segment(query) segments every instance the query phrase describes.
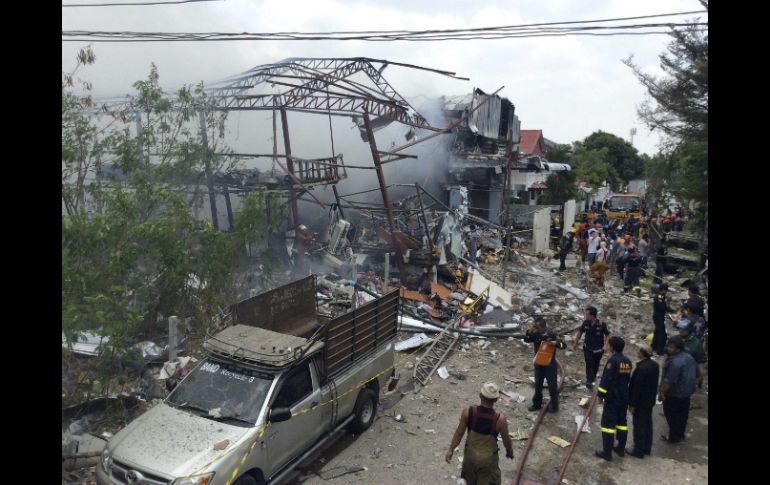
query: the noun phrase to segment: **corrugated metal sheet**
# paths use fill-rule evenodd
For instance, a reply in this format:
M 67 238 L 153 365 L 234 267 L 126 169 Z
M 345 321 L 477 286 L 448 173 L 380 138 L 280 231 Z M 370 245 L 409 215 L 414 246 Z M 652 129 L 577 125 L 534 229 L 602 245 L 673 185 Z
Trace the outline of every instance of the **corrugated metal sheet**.
M 490 96 L 476 92 L 473 94 L 473 102 L 472 107 L 476 107 L 486 100 L 486 103 L 472 113 L 469 119 L 469 128 L 475 133 L 488 138 L 498 138 L 500 129 L 502 102 L 501 98 L 497 96 Z

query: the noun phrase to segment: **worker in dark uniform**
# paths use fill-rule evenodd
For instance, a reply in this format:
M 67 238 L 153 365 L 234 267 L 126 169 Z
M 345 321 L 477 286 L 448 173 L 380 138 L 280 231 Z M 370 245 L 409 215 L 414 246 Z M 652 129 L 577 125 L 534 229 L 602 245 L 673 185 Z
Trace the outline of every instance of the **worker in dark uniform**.
M 557 379 L 557 372 L 556 349 L 565 349 L 566 345 L 563 341 L 560 336 L 548 330 L 547 324 L 544 318 L 538 317 L 535 321 L 533 327 L 527 331 L 523 340 L 528 343 L 532 343 L 535 355 L 540 351 L 552 353 L 548 365 L 539 365 L 536 358 L 534 367 L 535 381 L 535 390 L 532 407 L 527 408 L 531 411 L 539 410 L 542 405 L 543 394 L 542 390 L 544 380 L 547 380 L 550 399 L 548 408 L 549 412 L 558 412 L 559 402 Z M 542 343 L 546 344 L 541 348 Z
M 625 260 L 625 270 L 624 293 L 627 293 L 632 290 L 639 296 L 640 289 L 641 259 L 637 248 L 633 247 L 629 252 L 628 256 Z
M 688 299 L 686 302 L 686 304 L 693 312 L 702 317 L 704 317 L 705 300 L 703 298 L 700 294 L 700 288 L 695 284 L 691 284 L 688 288 Z
M 513 459 L 512 441 L 508 433 L 507 420 L 503 414 L 494 411 L 493 407 L 499 396 L 499 387 L 490 381 L 482 386 L 480 394 L 481 404 L 477 406 L 470 406 L 463 409 L 458 426 L 453 436 L 450 447 L 445 456 L 446 463 L 450 463 L 455 450 L 462 440 L 467 429 L 467 436 L 461 475 L 468 485 L 501 485 L 501 472 L 499 467 L 497 438 L 499 433 L 506 449 L 506 458 Z
M 600 363 L 610 332 L 606 323 L 598 320 L 597 316 L 598 312 L 596 308 L 592 306 L 586 309 L 585 314 L 586 319 L 576 334 L 575 341 L 573 345 L 573 351 L 577 352 L 577 347 L 582 335 L 585 334 L 585 341 L 583 345 L 583 350 L 586 367 L 586 388 L 591 390 L 599 368 Z
M 601 426 L 603 446 L 603 451 L 595 451 L 595 455 L 611 462 L 613 449 L 620 457 L 624 456 L 628 430 L 627 423 L 627 410 L 629 399 L 629 385 L 633 363 L 622 353 L 626 342 L 617 335 L 609 338 L 609 344 L 612 354 L 605 366 L 597 392 L 598 397 L 604 400 L 603 410 L 601 418 Z M 613 447 L 616 438 L 618 443 L 617 447 Z
M 667 335 L 665 325 L 666 311 L 674 311 L 668 305 L 666 298 L 668 290 L 668 285 L 662 284 L 658 288 L 658 293 L 653 301 L 653 316 L 654 330 L 652 344 L 653 350 L 659 355 L 665 354 L 665 347 L 667 339 Z
M 559 271 L 563 271 L 566 270 L 565 260 L 568 254 L 572 249 L 575 235 L 576 231 L 573 226 L 561 239 L 559 245 L 559 256 L 560 262 Z
M 639 348 L 638 355 L 639 359 L 631 376 L 629 388 L 629 411 L 632 416 L 634 444 L 633 450 L 625 450 L 629 455 L 640 458 L 651 453 L 653 431 L 652 414 L 656 399 L 659 376 L 659 365 L 651 358 L 653 350 L 651 346 L 644 344 Z

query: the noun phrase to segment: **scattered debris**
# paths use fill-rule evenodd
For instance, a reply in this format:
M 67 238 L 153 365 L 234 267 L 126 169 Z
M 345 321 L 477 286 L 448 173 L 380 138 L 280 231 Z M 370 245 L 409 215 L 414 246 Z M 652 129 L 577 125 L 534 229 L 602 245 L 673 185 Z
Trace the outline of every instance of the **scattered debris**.
M 443 379 L 447 379 L 450 375 L 448 371 L 445 366 L 443 366 L 437 369 L 437 371 L 438 375 Z
M 405 350 L 417 348 L 421 347 L 429 343 L 433 340 L 424 333 L 420 333 L 415 335 L 408 339 L 404 340 L 400 342 L 395 345 L 395 350 L 400 352 Z
M 581 415 L 575 415 L 574 417 L 577 427 L 577 429 L 580 429 L 580 426 L 583 420 L 583 416 Z M 584 426 L 582 430 L 583 433 L 591 433 L 590 426 L 590 421 L 591 420 L 587 419 Z
M 216 451 L 220 451 L 225 449 L 229 446 L 230 442 L 227 438 L 225 440 L 218 442 L 214 444 L 213 449 Z
M 566 447 L 570 446 L 570 442 L 567 441 L 557 436 L 551 436 L 546 439 L 551 442 L 563 448 Z
M 341 466 L 332 468 L 328 470 L 324 470 L 319 473 L 320 477 L 325 480 L 329 480 L 337 478 L 343 476 L 347 474 L 354 473 L 367 470 L 367 468 L 359 465 L 350 465 L 346 466 Z

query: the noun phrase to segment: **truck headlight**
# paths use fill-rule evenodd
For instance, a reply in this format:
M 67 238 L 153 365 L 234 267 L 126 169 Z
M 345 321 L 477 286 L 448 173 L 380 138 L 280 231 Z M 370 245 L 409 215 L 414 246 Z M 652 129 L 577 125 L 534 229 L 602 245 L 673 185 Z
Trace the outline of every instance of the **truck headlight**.
M 110 469 L 112 461 L 111 453 L 109 449 L 105 446 L 101 456 L 101 463 L 103 468 L 105 472 L 110 473 Z
M 180 478 L 174 481 L 171 485 L 206 485 L 212 482 L 215 472 L 209 472 L 211 473 L 202 474 Z

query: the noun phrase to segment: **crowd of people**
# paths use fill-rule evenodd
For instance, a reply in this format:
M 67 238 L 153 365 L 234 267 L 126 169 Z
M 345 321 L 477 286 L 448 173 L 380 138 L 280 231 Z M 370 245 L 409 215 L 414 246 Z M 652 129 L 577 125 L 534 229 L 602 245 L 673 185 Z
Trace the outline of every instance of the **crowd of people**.
M 624 353 L 626 342 L 622 337 L 612 334 L 608 324 L 599 318 L 598 310 L 593 305 L 586 308 L 584 321 L 574 337 L 573 350 L 581 343 L 585 361 L 586 388 L 592 390 L 605 353 L 609 354 L 605 361 L 599 383 L 596 387 L 596 396 L 603 401 L 601 420 L 602 449 L 594 451 L 597 457 L 609 461 L 627 455 L 641 459 L 651 454 L 653 446 L 653 408 L 661 403 L 669 431 L 659 436 L 664 443 L 675 444 L 684 441 L 689 414 L 691 396 L 702 386 L 706 359 L 702 338 L 705 322 L 702 317 L 704 303 L 696 287 L 691 287 L 688 300 L 683 302 L 674 320 L 678 334 L 668 337 L 664 326 L 662 333 L 658 327 L 660 312 L 673 311 L 666 300 L 667 286 L 663 284 L 654 302 L 653 319 L 656 331 L 652 346 L 645 342 L 638 347 L 635 365 Z M 467 434 L 461 477 L 469 484 L 501 484 L 497 438 L 499 434 L 502 439 L 508 458 L 513 458 L 512 443 L 507 433 L 508 425 L 505 416 L 493 408 L 500 395 L 499 387 L 492 381 L 482 385 L 479 405 L 464 407 L 445 458 L 450 463 L 455 449 Z M 551 330 L 543 317 L 538 317 L 522 339 L 533 344 L 535 384 L 535 391 L 529 411 L 541 410 L 543 403 L 543 386 L 546 381 L 550 397 L 547 411 L 555 413 L 559 410 L 556 350 L 567 348 L 562 336 Z M 633 445 L 626 449 L 629 431 L 629 414 L 631 418 Z

